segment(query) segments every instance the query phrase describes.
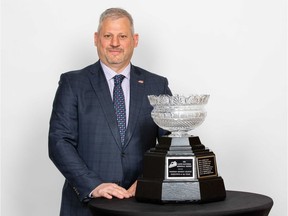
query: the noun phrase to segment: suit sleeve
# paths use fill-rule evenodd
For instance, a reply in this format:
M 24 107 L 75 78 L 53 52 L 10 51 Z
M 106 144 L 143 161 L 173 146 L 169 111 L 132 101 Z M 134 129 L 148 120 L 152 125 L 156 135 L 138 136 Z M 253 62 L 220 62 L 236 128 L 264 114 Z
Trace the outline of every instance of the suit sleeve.
M 55 97 L 50 121 L 49 136 L 49 157 L 64 176 L 75 192 L 77 194 L 80 201 L 85 201 L 88 197 L 90 192 L 98 185 L 102 183 L 95 173 L 88 169 L 88 168 L 77 152 L 78 131 L 77 96 L 73 91 L 68 77 L 64 74 L 60 79 L 58 88 Z
M 169 87 L 167 78 L 164 78 L 164 86 L 162 95 L 163 94 L 168 95 L 172 95 L 172 93 Z M 170 134 L 170 132 L 163 129 L 159 127 L 158 131 L 158 135 L 157 140 L 158 138 L 158 141 L 161 136 Z

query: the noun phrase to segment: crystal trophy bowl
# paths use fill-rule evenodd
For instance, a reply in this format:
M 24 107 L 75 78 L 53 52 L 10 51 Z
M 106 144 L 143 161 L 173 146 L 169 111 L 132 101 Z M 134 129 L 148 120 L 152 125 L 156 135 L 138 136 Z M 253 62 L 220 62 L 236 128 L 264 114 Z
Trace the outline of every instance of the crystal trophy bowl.
M 148 97 L 149 101 L 153 108 L 151 115 L 155 123 L 160 127 L 172 133 L 168 137 L 185 137 L 189 136 L 188 132 L 194 129 L 203 123 L 207 114 L 204 108 L 208 101 L 210 95 L 201 94 L 203 95 L 191 95 L 187 96 L 177 95 L 172 96 L 168 95 L 159 95 L 161 96 L 149 95 Z

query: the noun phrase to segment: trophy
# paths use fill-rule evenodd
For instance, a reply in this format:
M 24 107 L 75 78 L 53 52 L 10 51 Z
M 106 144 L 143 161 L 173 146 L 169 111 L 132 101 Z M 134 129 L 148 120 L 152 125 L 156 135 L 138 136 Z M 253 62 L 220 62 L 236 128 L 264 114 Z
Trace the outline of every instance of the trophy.
M 163 95 L 157 96 L 149 94 L 148 99 L 153 108 L 151 115 L 155 123 L 161 128 L 171 132 L 171 134 L 160 137 L 156 146 L 145 153 L 143 164 L 143 175 L 138 178 L 135 197 L 137 201 L 144 202 L 161 203 L 180 202 L 197 202 L 202 203 L 225 200 L 226 195 L 223 179 L 218 174 L 215 154 L 202 144 L 198 136 L 193 136 L 187 133 L 202 124 L 207 114 L 204 108 L 208 101 L 210 95 L 191 95 L 187 97 L 179 95 L 172 96 L 168 95 Z

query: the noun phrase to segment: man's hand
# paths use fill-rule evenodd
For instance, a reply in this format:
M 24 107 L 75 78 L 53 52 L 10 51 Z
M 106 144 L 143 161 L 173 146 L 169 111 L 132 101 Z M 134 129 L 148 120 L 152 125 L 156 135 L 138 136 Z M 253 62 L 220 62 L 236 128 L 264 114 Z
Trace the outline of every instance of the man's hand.
M 93 198 L 103 197 L 109 199 L 113 199 L 111 198 L 115 197 L 120 199 L 129 198 L 136 194 L 135 193 L 136 185 L 133 193 L 133 190 L 129 191 L 130 189 L 135 183 L 127 190 L 124 188 L 114 183 L 102 183 L 93 190 L 92 195 Z
M 128 190 L 129 193 L 133 196 L 135 196 L 136 191 L 137 181 L 135 181 Z

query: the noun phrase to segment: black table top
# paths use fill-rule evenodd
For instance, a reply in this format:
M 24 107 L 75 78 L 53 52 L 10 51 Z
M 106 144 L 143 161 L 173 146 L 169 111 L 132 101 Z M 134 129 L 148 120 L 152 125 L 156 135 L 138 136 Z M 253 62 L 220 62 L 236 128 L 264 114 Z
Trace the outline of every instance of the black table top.
M 94 215 L 101 216 L 160 216 L 199 216 L 226 216 L 224 215 L 263 216 L 268 215 L 273 205 L 273 201 L 270 197 L 259 194 L 235 191 L 226 191 L 227 195 L 225 201 L 214 202 L 201 204 L 193 203 L 181 203 L 159 204 L 145 203 L 136 201 L 135 198 L 126 199 L 120 200 L 115 198 L 110 200 L 102 198 L 94 199 L 89 202 L 89 206 Z

